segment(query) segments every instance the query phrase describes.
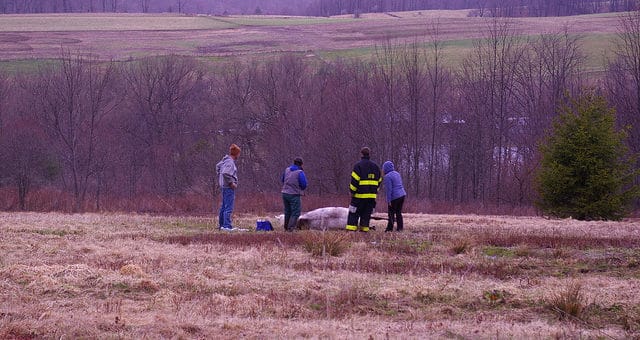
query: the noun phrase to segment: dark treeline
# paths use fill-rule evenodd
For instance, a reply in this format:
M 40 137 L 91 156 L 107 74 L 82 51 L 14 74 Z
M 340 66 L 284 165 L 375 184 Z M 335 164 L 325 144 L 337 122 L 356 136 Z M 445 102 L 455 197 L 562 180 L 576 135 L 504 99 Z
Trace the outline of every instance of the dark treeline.
M 631 11 L 638 9 L 637 0 L 531 0 L 480 0 L 471 15 L 482 16 L 530 17 L 563 16 L 612 12 Z
M 637 0 L 241 0 L 222 0 L 216 1 L 200 0 L 4 0 L 0 2 L 0 13 L 34 13 L 109 12 L 168 12 L 214 14 L 270 14 L 327 16 L 343 14 L 356 14 L 372 12 L 384 12 L 441 9 L 474 9 L 470 15 L 483 16 L 559 16 L 608 12 L 628 11 L 636 9 Z
M 473 16 L 505 16 L 509 17 L 522 16 L 564 16 L 582 14 L 590 14 L 608 12 L 631 11 L 637 8 L 637 0 L 451 0 L 445 1 L 423 0 L 316 0 L 308 7 L 307 14 L 317 16 L 328 16 L 342 14 L 352 14 L 376 12 L 386 12 L 443 9 L 474 9 L 469 14 Z
M 214 198 L 214 167 L 232 142 L 244 148 L 239 164 L 242 193 L 278 193 L 281 172 L 295 156 L 303 156 L 309 181 L 309 194 L 318 196 L 345 195 L 351 170 L 362 145 L 371 147 L 375 161 L 393 160 L 402 174 L 412 200 L 458 205 L 529 207 L 535 199 L 533 183 L 539 160 L 537 147 L 565 99 L 593 86 L 608 98 L 619 114 L 620 126 L 629 126 L 629 145 L 634 153 L 640 152 L 640 41 L 640 16 L 636 13 L 621 18 L 619 43 L 603 77 L 584 74 L 580 39 L 563 31 L 525 39 L 515 34 L 508 20 L 493 19 L 484 39 L 477 42 L 460 66 L 453 69 L 443 65 L 442 47 L 435 30 L 427 50 L 416 44 L 399 45 L 389 41 L 377 47 L 374 61 L 341 60 L 321 62 L 290 54 L 271 60 L 238 61 L 213 66 L 187 57 L 170 56 L 149 58 L 123 63 L 108 63 L 73 55 L 64 55 L 59 64 L 38 71 L 0 76 L 0 172 L 5 209 L 61 209 L 65 210 L 144 209 L 132 204 L 146 197 L 166 198 L 193 195 Z M 30 195 L 43 190 L 68 198 L 69 206 L 47 206 Z
M 205 0 L 1 0 L 0 5 L 0 13 L 70 13 L 93 12 L 106 12 L 153 13 L 162 12 L 210 14 L 218 15 L 229 14 L 272 14 L 303 15 L 312 0 L 221 0 L 217 1 Z

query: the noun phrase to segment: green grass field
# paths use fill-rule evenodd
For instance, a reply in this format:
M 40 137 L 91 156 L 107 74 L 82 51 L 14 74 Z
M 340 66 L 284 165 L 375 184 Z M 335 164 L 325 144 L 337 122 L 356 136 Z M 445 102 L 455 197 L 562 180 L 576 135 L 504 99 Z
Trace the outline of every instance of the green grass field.
M 590 72 L 597 72 L 603 70 L 606 60 L 614 57 L 612 50 L 615 46 L 616 35 L 611 33 L 603 34 L 591 33 L 593 34 L 580 34 L 580 44 L 585 55 L 584 68 Z M 473 51 L 474 45 L 480 39 L 463 39 L 459 40 L 451 40 L 443 41 L 440 47 L 442 52 L 442 60 L 445 65 L 450 67 L 454 67 L 461 64 L 466 57 Z M 367 60 L 376 56 L 376 45 L 366 47 L 347 49 L 338 49 L 316 52 L 322 59 L 355 58 Z M 428 55 L 433 53 L 433 48 L 431 42 L 425 42 L 420 44 L 420 52 Z M 538 37 L 532 35 L 524 38 L 535 39 Z

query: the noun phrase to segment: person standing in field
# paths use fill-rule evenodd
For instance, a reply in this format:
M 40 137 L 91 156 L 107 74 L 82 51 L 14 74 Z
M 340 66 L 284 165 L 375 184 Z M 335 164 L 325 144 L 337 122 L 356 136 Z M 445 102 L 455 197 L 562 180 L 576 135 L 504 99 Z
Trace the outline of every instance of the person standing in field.
M 393 231 L 394 220 L 397 221 L 397 231 L 399 232 L 403 230 L 403 224 L 402 209 L 406 194 L 400 174 L 395 170 L 394 165 L 391 161 L 386 161 L 383 165 L 383 183 L 386 196 L 386 200 L 388 207 L 388 223 L 385 232 L 389 232 Z
M 216 172 L 218 176 L 218 183 L 222 192 L 222 201 L 219 213 L 219 229 L 229 231 L 233 230 L 231 219 L 234 207 L 235 195 L 235 191 L 238 185 L 237 168 L 235 162 L 240 157 L 241 149 L 235 144 L 231 144 L 229 150 L 229 154 L 224 156 L 221 161 L 216 164 Z
M 284 208 L 284 227 L 285 231 L 294 231 L 297 225 L 298 219 L 301 213 L 301 197 L 307 186 L 307 180 L 304 172 L 302 168 L 303 162 L 302 158 L 296 157 L 293 162 L 293 164 L 285 169 L 281 180 L 283 185 L 281 190 Z
M 376 204 L 376 199 L 381 179 L 380 169 L 377 164 L 370 160 L 370 148 L 364 147 L 360 150 L 361 156 L 361 160 L 355 164 L 351 174 L 350 190 L 351 194 L 351 203 L 350 203 L 346 230 L 368 232 L 370 228 L 370 219 Z

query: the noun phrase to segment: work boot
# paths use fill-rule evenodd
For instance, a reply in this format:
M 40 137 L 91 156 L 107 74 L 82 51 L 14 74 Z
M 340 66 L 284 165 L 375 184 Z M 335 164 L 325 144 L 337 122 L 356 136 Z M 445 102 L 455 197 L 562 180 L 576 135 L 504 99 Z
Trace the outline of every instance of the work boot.
M 294 231 L 298 229 L 297 226 L 297 224 L 298 218 L 296 217 L 290 219 L 288 227 L 288 231 Z

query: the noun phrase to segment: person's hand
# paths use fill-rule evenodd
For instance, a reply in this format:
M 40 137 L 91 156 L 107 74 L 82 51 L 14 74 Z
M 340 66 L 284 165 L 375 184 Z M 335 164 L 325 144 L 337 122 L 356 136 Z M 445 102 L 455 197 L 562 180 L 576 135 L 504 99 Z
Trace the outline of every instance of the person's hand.
M 232 182 L 230 185 L 231 188 L 235 190 L 237 188 L 237 184 Z

